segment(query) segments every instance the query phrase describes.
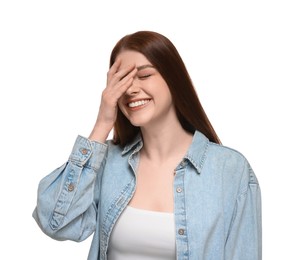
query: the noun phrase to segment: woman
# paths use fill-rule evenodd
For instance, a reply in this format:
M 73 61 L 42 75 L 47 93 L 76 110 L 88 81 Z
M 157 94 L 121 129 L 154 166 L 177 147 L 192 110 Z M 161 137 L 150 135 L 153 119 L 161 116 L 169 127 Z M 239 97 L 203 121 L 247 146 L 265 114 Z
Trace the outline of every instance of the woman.
M 103 92 L 97 119 L 89 138 L 78 136 L 68 162 L 44 178 L 39 185 L 37 205 L 33 215 L 40 227 L 46 234 L 55 239 L 81 241 L 94 234 L 88 259 L 130 260 L 135 259 L 201 259 L 252 260 L 261 259 L 261 212 L 259 184 L 249 164 L 242 154 L 232 149 L 222 146 L 199 101 L 188 73 L 176 49 L 168 39 L 160 34 L 148 31 L 140 31 L 122 38 L 113 49 L 110 60 L 110 69 L 107 75 L 107 85 Z M 113 140 L 107 140 L 109 133 L 114 128 Z

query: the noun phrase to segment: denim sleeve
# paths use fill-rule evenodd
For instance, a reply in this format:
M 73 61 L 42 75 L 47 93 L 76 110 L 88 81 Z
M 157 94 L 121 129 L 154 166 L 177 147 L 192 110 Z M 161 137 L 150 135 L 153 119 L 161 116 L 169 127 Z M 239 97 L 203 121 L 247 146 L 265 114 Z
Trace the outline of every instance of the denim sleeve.
M 105 159 L 107 149 L 107 145 L 91 141 L 81 136 L 78 136 L 75 143 L 71 154 L 68 161 L 63 165 L 55 170 L 40 181 L 38 189 L 37 205 L 33 213 L 34 218 L 44 233 L 56 240 L 68 240 L 81 241 L 85 239 L 94 232 L 96 225 L 97 202 L 94 198 L 95 189 L 99 189 L 99 181 L 97 180 L 101 174 L 100 169 Z
M 260 187 L 256 177 L 249 164 L 246 162 L 241 182 L 240 191 L 236 201 L 235 209 L 229 233 L 227 239 L 225 249 L 225 260 L 262 260 L 262 236 L 261 213 L 261 196 Z

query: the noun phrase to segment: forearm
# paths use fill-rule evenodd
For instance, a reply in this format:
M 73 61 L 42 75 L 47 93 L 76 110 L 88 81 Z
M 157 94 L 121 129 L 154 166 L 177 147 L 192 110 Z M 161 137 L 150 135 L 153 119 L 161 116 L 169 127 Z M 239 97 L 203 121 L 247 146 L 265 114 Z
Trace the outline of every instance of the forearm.
M 113 127 L 113 125 L 112 123 L 108 124 L 110 123 L 105 124 L 105 123 L 96 122 L 92 131 L 91 132 L 89 136 L 89 140 L 94 141 L 101 143 L 105 143 L 108 137 L 110 132 Z

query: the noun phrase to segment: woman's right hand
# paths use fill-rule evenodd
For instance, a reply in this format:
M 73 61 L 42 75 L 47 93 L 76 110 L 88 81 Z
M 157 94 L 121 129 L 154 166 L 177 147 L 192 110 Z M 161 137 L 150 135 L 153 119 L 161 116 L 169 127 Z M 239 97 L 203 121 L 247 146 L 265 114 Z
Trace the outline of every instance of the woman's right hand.
M 94 127 L 88 139 L 94 140 L 100 142 L 105 142 L 116 121 L 118 108 L 117 103 L 119 99 L 126 91 L 130 87 L 132 83 L 133 79 L 137 72 L 137 70 L 134 64 L 120 69 L 121 63 L 121 59 L 117 59 L 113 65 L 112 65 L 107 74 L 107 84 L 105 88 L 102 93 L 101 102 L 98 113 L 97 119 Z

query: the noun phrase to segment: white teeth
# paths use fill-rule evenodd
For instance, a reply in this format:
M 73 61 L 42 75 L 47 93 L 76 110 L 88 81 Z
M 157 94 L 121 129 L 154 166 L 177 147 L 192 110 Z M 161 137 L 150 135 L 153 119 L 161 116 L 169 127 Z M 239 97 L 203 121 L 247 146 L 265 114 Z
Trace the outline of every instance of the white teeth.
M 140 106 L 145 104 L 149 102 L 151 100 L 138 100 L 140 101 L 131 102 L 127 105 L 131 108 L 132 108 Z

